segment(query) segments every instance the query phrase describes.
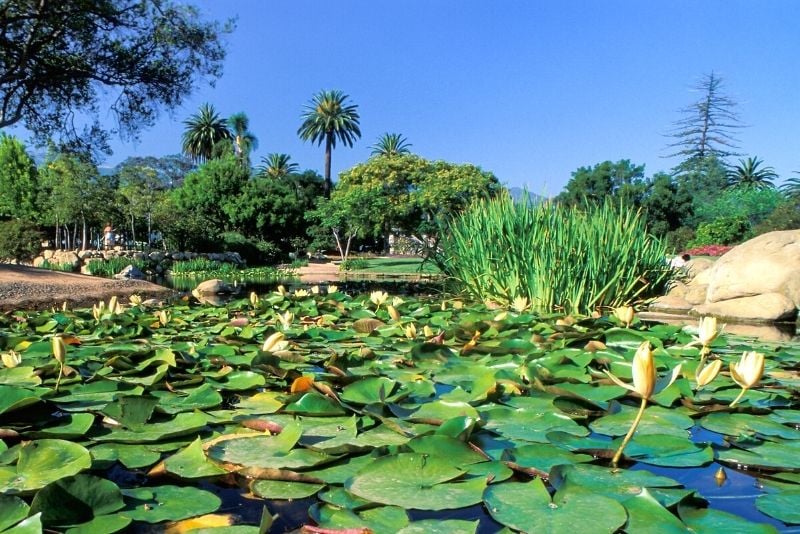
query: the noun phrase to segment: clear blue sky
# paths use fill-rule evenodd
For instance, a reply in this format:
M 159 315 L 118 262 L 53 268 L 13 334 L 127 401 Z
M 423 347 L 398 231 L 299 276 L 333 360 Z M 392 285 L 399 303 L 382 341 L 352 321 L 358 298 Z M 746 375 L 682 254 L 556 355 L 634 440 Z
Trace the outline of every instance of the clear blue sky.
M 369 157 L 369 147 L 384 132 L 400 132 L 408 138 L 414 152 L 426 158 L 478 164 L 511 186 L 527 185 L 531 191 L 551 195 L 559 192 L 577 167 L 625 157 L 646 166 L 647 175 L 671 168 L 677 161 L 664 158 L 671 124 L 681 116 L 677 111 L 698 98 L 691 86 L 712 70 L 725 80 L 724 92 L 739 102 L 738 113 L 749 127 L 738 133 L 743 155 L 758 155 L 785 179 L 800 168 L 800 0 L 639 0 L 569 1 L 341 0 L 336 2 L 296 0 L 190 0 L 210 18 L 238 17 L 237 29 L 229 38 L 224 74 L 213 89 L 204 83 L 173 117 L 164 116 L 157 126 L 144 132 L 138 145 L 114 143 L 115 154 L 105 163 L 112 166 L 130 155 L 162 155 L 179 152 L 183 121 L 204 102 L 211 102 L 224 116 L 244 110 L 260 143 L 253 162 L 270 152 L 286 152 L 303 168 L 322 170 L 323 148 L 299 140 L 296 134 L 303 106 L 319 89 L 341 89 L 360 107 L 362 138 L 354 148 L 338 147 L 333 154 L 334 175 Z

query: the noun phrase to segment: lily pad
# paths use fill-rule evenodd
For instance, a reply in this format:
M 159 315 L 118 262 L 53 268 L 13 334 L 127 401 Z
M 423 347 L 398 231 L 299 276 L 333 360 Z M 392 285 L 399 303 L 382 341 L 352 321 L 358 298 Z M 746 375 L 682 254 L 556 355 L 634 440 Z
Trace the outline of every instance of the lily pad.
M 325 487 L 325 484 L 318 484 L 298 482 L 267 480 L 258 480 L 252 484 L 251 489 L 254 494 L 266 499 L 282 499 L 282 500 L 307 498 L 312 496 Z
M 161 486 L 124 490 L 126 508 L 118 513 L 135 521 L 143 521 L 149 523 L 158 523 L 164 521 L 174 521 L 205 514 L 216 511 L 221 504 L 220 498 L 210 492 L 196 488 L 165 485 Z
M 27 503 L 18 497 L 7 495 L 0 495 L 0 532 L 2 532 L 24 519 L 28 516 L 29 507 Z
M 123 508 L 124 504 L 121 491 L 115 483 L 95 476 L 79 474 L 75 476 L 62 478 L 46 486 L 35 495 L 31 504 L 31 513 L 41 513 L 42 523 L 47 526 L 68 526 L 86 522 L 98 517 L 110 514 Z
M 800 524 L 800 490 L 784 491 L 777 493 L 759 496 L 756 500 L 756 506 L 760 511 L 785 523 L 790 524 Z
M 74 475 L 91 466 L 91 458 L 88 450 L 78 444 L 63 440 L 51 439 L 43 439 L 25 443 L 21 445 L 16 466 L 0 467 L 0 492 L 7 493 L 15 493 L 26 492 L 39 489 L 59 479 Z

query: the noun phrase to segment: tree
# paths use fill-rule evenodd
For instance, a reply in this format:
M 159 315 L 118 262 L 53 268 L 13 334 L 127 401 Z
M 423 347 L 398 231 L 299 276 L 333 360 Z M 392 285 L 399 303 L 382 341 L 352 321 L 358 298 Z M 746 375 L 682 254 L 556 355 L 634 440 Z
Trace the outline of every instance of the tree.
M 185 129 L 182 139 L 182 152 L 195 161 L 204 162 L 210 160 L 214 155 L 215 148 L 220 142 L 230 140 L 232 136 L 225 119 L 217 113 L 212 105 L 205 103 L 201 107 L 198 113 L 184 121 Z
M 127 165 L 123 167 L 118 176 L 119 182 L 119 194 L 125 199 L 129 218 L 132 240 L 136 243 L 136 216 L 143 216 L 146 221 L 146 233 L 147 249 L 151 247 L 153 213 L 164 190 L 163 184 L 152 167 Z
M 410 148 L 412 146 L 405 137 L 398 133 L 384 133 L 375 144 L 371 146 L 372 150 L 371 155 L 394 156 L 411 153 Z
M 163 188 L 168 189 L 172 189 L 181 185 L 185 176 L 197 167 L 189 158 L 181 154 L 176 154 L 159 157 L 148 156 L 144 157 L 131 157 L 127 158 L 121 163 L 115 167 L 114 173 L 119 174 L 125 167 L 142 167 L 152 169 L 155 173 Z
M 233 143 L 234 153 L 245 165 L 249 167 L 249 156 L 250 152 L 258 147 L 258 141 L 255 135 L 249 129 L 249 119 L 243 111 L 230 116 L 227 121 L 229 129 L 233 138 Z
M 3 0 L 0 11 L 0 128 L 22 123 L 40 142 L 56 137 L 69 148 L 87 153 L 108 152 L 106 141 L 111 132 L 100 126 L 101 104 L 109 99 L 116 119 L 116 129 L 124 139 L 135 139 L 141 129 L 152 125 L 162 110 L 172 110 L 179 107 L 201 80 L 219 78 L 225 53 L 220 36 L 232 32 L 233 22 L 220 23 L 202 21 L 195 7 L 166 0 L 95 0 L 73 1 L 41 0 Z M 78 133 L 78 124 L 88 125 Z
M 694 89 L 702 93 L 701 98 L 681 110 L 684 117 L 676 122 L 669 136 L 675 138 L 675 142 L 668 145 L 673 152 L 668 157 L 680 157 L 684 159 L 676 168 L 677 173 L 693 169 L 694 164 L 712 156 L 721 161 L 729 156 L 736 155 L 735 151 L 738 141 L 734 138 L 735 131 L 743 127 L 735 110 L 737 103 L 722 93 L 723 80 L 712 72 L 701 79 Z
M 13 218 L 33 220 L 36 214 L 37 170 L 34 162 L 26 151 L 24 145 L 16 138 L 0 132 L 0 220 L 7 218 Z
M 290 162 L 291 156 L 287 154 L 279 153 L 269 153 L 266 157 L 262 157 L 261 161 L 262 165 L 257 168 L 257 173 L 259 176 L 268 177 L 272 179 L 278 180 L 296 172 L 299 167 L 296 163 Z
M 302 140 L 316 142 L 319 146 L 324 140 L 325 144 L 324 175 L 325 179 L 325 197 L 329 199 L 332 188 L 331 171 L 331 152 L 336 146 L 337 140 L 349 147 L 353 146 L 355 140 L 361 137 L 357 105 L 347 103 L 349 96 L 337 90 L 326 91 L 324 90 L 313 96 L 302 115 L 303 122 L 298 131 L 298 135 Z
M 787 179 L 785 183 L 781 185 L 780 190 L 787 198 L 795 200 L 800 200 L 800 177 Z M 800 175 L 800 172 L 794 171 L 794 174 Z
M 763 161 L 756 157 L 750 157 L 746 159 L 740 159 L 738 164 L 727 173 L 727 187 L 733 188 L 768 189 L 775 188 L 773 181 L 779 177 L 772 167 L 763 167 L 759 168 Z
M 658 173 L 648 180 L 648 186 L 647 193 L 642 205 L 646 218 L 649 231 L 655 235 L 662 236 L 674 231 L 683 226 L 692 209 L 692 199 L 686 194 L 686 190 L 679 187 L 670 175 L 665 173 Z
M 571 205 L 602 202 L 610 196 L 633 207 L 641 206 L 646 190 L 646 185 L 644 181 L 644 166 L 632 164 L 629 160 L 621 160 L 615 163 L 607 160 L 592 167 L 581 167 L 572 173 L 572 177 L 563 190 L 556 198 L 557 201 Z

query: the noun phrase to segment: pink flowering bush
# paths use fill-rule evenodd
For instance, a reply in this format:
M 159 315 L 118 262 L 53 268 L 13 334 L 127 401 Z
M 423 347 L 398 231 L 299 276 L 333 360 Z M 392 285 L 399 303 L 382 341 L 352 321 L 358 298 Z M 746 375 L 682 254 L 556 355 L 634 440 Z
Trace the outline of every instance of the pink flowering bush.
M 684 251 L 692 257 L 697 256 L 721 256 L 733 248 L 733 246 L 727 245 L 705 245 L 693 248 Z

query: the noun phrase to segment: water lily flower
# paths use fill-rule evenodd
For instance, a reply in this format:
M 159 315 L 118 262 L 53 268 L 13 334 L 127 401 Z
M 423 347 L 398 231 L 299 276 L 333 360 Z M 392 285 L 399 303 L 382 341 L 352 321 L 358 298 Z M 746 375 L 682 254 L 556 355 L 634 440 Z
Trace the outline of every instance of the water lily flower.
M 102 316 L 102 309 L 98 306 L 96 304 L 92 306 L 92 314 L 95 321 L 99 322 Z
M 699 365 L 696 370 L 695 377 L 698 389 L 708 384 L 714 380 L 720 371 L 722 366 L 722 360 L 715 360 L 707 365 Z
M 333 284 L 329 284 L 327 288 L 327 293 L 330 294 L 335 293 L 339 291 L 339 287 L 337 285 Z
M 169 322 L 171 318 L 171 313 L 167 310 L 160 310 L 157 315 L 159 323 L 163 326 L 166 326 Z
M 294 292 L 294 296 L 297 297 L 305 297 L 309 296 L 309 292 L 307 290 L 300 288 L 302 289 L 296 289 Z
M 22 359 L 22 355 L 15 351 L 11 350 L 3 353 L 0 356 L 5 367 L 8 368 L 12 368 L 16 367 L 21 363 Z
M 265 340 L 265 341 L 261 349 L 265 352 L 269 352 L 273 353 L 278 351 L 283 350 L 288 346 L 288 341 L 285 341 L 285 335 L 281 332 L 275 332 Z
M 310 292 L 315 295 L 317 295 L 320 293 L 320 289 L 319 285 L 315 285 L 310 287 Z
M 284 330 L 288 330 L 290 328 L 295 316 L 292 312 L 287 311 L 283 314 L 277 316 Z
M 529 301 L 527 297 L 521 296 L 517 296 L 519 297 L 515 297 L 512 303 L 512 309 L 517 312 L 520 313 L 524 312 L 529 306 Z
M 282 296 L 286 296 L 287 292 L 286 288 L 282 285 L 278 285 L 276 289 L 276 293 Z
M 61 336 L 55 336 L 51 339 L 53 356 L 59 363 L 63 364 L 65 360 L 66 350 L 66 344 Z
M 398 296 L 394 296 L 392 300 L 392 305 L 396 307 L 398 307 L 406 302 L 400 297 Z
M 434 333 L 432 329 L 429 325 L 424 325 L 423 329 L 423 333 L 426 338 L 434 337 Z
M 628 432 L 612 458 L 612 466 L 616 467 L 624 449 L 632 437 L 643 416 L 649 397 L 662 391 L 674 382 L 680 373 L 681 364 L 677 365 L 670 373 L 658 380 L 657 377 L 654 360 L 649 341 L 644 341 L 638 348 L 634 356 L 632 364 L 632 372 L 633 384 L 627 384 L 606 370 L 606 374 L 618 385 L 635 393 L 641 398 L 640 408 Z
M 378 290 L 379 291 L 374 291 L 370 293 L 370 301 L 378 307 L 385 303 L 389 296 L 386 292 Z
M 391 318 L 395 321 L 400 321 L 401 316 L 397 309 L 392 305 L 388 305 L 387 310 Z
M 256 307 L 259 305 L 260 300 L 258 295 L 254 290 L 252 293 L 251 291 L 249 298 L 251 305 L 251 306 Z
M 414 339 L 416 337 L 417 333 L 416 327 L 415 327 L 414 323 L 411 323 L 405 327 L 405 331 L 404 332 L 406 337 L 410 339 Z
M 742 388 L 741 392 L 730 405 L 731 407 L 737 404 L 747 390 L 758 384 L 764 372 L 765 360 L 764 354 L 752 351 L 744 352 L 738 363 L 730 363 L 730 371 L 732 379 Z
M 452 303 L 452 305 L 455 310 L 459 310 L 463 309 L 464 303 L 463 301 L 458 300 L 454 300 Z
M 508 317 L 508 313 L 507 311 L 503 311 L 499 313 L 493 318 L 493 321 L 498 322 L 504 321 Z
M 142 304 L 143 300 L 141 296 L 136 294 L 129 296 L 129 301 L 132 306 L 139 306 Z
M 698 329 L 698 339 L 703 347 L 708 346 L 716 338 L 718 334 L 716 317 L 707 316 L 700 319 Z
M 622 306 L 613 309 L 613 315 L 628 328 L 633 321 L 635 315 L 633 307 L 629 306 Z
M 109 299 L 108 308 L 109 312 L 112 314 L 119 314 L 120 312 L 118 309 L 118 299 L 116 295 L 114 295 Z

